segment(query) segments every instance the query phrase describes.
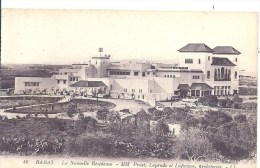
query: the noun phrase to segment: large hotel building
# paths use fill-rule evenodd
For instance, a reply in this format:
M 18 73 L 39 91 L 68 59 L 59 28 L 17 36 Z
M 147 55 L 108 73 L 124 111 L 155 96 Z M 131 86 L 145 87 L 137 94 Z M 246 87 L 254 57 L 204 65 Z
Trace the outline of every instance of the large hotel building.
M 179 63 L 177 64 L 150 63 L 144 62 L 112 62 L 110 56 L 104 55 L 92 57 L 88 63 L 80 64 L 73 64 L 72 68 L 59 69 L 59 74 L 54 75 L 50 78 L 32 77 L 16 77 L 15 82 L 15 94 L 37 94 L 41 93 L 46 94 L 70 94 L 89 95 L 98 93 L 101 94 L 108 94 L 114 98 L 139 99 L 154 99 L 155 101 L 168 100 L 174 96 L 178 96 L 183 98 L 188 97 L 198 97 L 208 95 L 230 95 L 238 93 L 238 83 L 239 79 L 238 68 L 238 56 L 240 52 L 231 46 L 218 46 L 213 49 L 202 43 L 191 43 L 179 49 L 178 59 Z

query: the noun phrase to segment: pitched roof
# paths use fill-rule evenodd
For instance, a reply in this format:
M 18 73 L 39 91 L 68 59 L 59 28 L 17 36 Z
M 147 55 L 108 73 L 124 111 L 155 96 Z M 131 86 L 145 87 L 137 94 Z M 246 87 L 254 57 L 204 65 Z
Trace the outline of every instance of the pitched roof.
M 231 62 L 228 58 L 214 57 L 212 59 L 212 64 L 211 65 L 226 66 L 237 66 L 235 64 Z
M 188 84 L 179 84 L 177 88 L 179 90 L 189 90 L 190 88 Z
M 107 86 L 101 81 L 86 81 L 83 80 L 79 81 L 69 86 L 74 87 L 98 87 Z
M 203 43 L 190 43 L 178 50 L 180 52 L 213 52 L 213 50 L 205 44 Z
M 213 54 L 226 54 L 237 55 L 242 54 L 240 52 L 231 46 L 218 46 L 213 49 Z
M 191 87 L 189 88 L 192 90 L 212 90 L 213 88 L 207 84 L 205 83 L 192 83 Z

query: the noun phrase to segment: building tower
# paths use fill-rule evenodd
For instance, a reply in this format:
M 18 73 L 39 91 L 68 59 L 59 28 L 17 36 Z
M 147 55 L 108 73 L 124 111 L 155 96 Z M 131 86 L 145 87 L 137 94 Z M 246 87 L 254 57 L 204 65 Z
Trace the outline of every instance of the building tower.
M 107 72 L 110 62 L 110 55 L 106 55 L 102 56 L 103 48 L 99 48 L 100 56 L 98 56 L 92 57 L 91 62 L 94 68 L 93 69 L 93 77 L 97 78 L 101 78 L 106 77 L 108 76 L 108 72 Z

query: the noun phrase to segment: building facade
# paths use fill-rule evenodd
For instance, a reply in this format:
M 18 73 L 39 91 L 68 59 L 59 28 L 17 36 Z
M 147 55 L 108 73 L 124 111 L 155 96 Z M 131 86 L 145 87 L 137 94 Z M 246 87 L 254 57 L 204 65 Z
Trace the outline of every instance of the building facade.
M 72 93 L 79 89 L 82 94 L 86 93 L 90 94 L 91 91 L 96 92 L 101 89 L 102 93 L 110 94 L 113 98 L 145 99 L 168 100 L 174 96 L 185 97 L 199 97 L 207 95 L 217 95 L 222 96 L 227 95 L 238 94 L 238 86 L 239 76 L 238 63 L 239 65 L 238 57 L 241 53 L 231 46 L 218 46 L 212 49 L 204 43 L 191 43 L 179 49 L 178 64 L 148 63 L 150 62 L 111 62 L 110 56 L 105 55 L 92 57 L 88 64 L 73 64 L 72 68 L 60 69 L 58 74 L 48 79 L 44 78 L 16 78 L 15 83 L 15 93 L 22 93 L 26 90 L 43 90 L 48 91 L 53 90 L 58 94 L 65 92 Z M 36 87 L 31 83 L 36 83 Z M 91 88 L 91 85 L 96 86 Z

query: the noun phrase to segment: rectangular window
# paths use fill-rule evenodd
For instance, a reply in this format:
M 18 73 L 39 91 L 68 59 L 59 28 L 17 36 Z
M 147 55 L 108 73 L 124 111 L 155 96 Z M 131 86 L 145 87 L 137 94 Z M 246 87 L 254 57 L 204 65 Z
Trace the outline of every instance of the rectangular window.
M 185 59 L 185 63 L 188 64 L 193 64 L 193 59 Z
M 150 72 L 147 72 L 147 75 L 150 75 Z
M 145 72 L 142 72 L 142 76 L 145 77 Z
M 191 96 L 195 96 L 195 90 L 191 90 Z
M 210 71 L 207 71 L 207 79 L 210 79 Z
M 201 77 L 198 75 L 193 75 L 193 79 L 199 79 Z
M 127 92 L 127 89 L 124 89 L 124 92 Z
M 196 90 L 196 96 L 200 96 L 200 90 Z
M 201 60 L 199 58 L 198 60 L 198 64 L 201 64 Z
M 132 92 L 135 92 L 135 89 L 132 89 Z
M 57 80 L 57 84 L 60 84 L 60 80 Z
M 210 60 L 210 56 L 208 56 L 208 60 Z
M 64 79 L 63 84 L 66 84 L 66 80 L 65 81 Z
M 39 82 L 25 82 L 25 86 L 39 86 Z
M 134 76 L 138 76 L 138 72 L 134 72 Z
M 235 79 L 237 79 L 237 71 L 235 71 Z

